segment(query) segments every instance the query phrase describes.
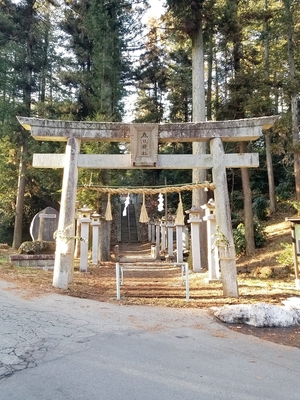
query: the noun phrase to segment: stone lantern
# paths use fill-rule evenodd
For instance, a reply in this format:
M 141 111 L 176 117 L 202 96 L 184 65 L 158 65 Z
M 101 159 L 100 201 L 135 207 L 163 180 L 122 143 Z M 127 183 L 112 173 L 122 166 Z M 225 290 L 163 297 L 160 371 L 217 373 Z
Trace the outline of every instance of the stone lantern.
M 193 271 L 196 272 L 200 272 L 201 270 L 200 247 L 200 224 L 202 220 L 200 217 L 201 211 L 202 210 L 194 206 L 189 210 L 185 211 L 189 215 L 189 219 L 188 221 L 191 225 L 191 239 L 192 255 Z
M 207 204 L 202 205 L 201 208 L 206 212 L 202 220 L 207 222 L 207 237 L 208 259 L 208 267 L 209 277 L 205 280 L 209 283 L 210 282 L 219 281 L 220 279 L 219 263 L 217 247 L 213 250 L 214 235 L 216 232 L 216 222 L 215 207 L 215 203 L 213 199 L 210 199 Z
M 96 212 L 94 212 L 91 216 L 92 236 L 92 261 L 93 265 L 98 263 L 99 255 L 99 234 L 100 220 L 100 216 L 101 215 Z
M 80 253 L 80 266 L 79 270 L 82 272 L 86 272 L 87 270 L 88 258 L 88 247 L 89 231 L 89 227 L 91 220 L 91 215 L 92 209 L 88 208 L 85 204 L 82 209 L 78 209 L 79 222 L 81 226 L 81 232 Z

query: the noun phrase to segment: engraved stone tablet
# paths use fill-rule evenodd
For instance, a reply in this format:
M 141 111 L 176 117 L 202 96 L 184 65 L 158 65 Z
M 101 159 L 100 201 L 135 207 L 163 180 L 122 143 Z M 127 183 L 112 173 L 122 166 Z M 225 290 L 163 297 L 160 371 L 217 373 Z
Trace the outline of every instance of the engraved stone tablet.
M 33 241 L 54 241 L 53 234 L 58 228 L 58 222 L 59 214 L 53 207 L 48 207 L 36 214 L 31 223 L 30 228 L 30 234 Z
M 131 124 L 130 127 L 131 158 L 132 165 L 139 167 L 155 167 L 157 163 L 158 143 L 158 124 Z

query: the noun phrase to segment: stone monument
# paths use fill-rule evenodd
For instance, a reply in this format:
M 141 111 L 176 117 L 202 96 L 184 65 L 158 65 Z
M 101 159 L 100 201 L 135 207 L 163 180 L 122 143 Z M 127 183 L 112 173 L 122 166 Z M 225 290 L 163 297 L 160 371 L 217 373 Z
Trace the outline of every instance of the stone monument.
M 33 219 L 30 226 L 30 234 L 33 241 L 55 241 L 54 236 L 54 232 L 58 229 L 58 225 L 59 213 L 53 207 L 48 207 L 43 210 L 37 213 Z

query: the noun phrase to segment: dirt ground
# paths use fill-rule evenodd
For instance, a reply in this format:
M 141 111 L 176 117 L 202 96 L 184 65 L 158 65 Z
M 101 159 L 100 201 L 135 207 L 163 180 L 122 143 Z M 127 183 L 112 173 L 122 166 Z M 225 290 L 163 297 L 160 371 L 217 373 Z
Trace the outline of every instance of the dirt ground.
M 219 307 L 226 304 L 250 304 L 260 302 L 281 305 L 283 300 L 290 297 L 299 297 L 299 291 L 295 289 L 293 272 L 279 266 L 276 259 L 281 250 L 280 242 L 290 242 L 290 230 L 289 223 L 281 220 L 272 223 L 272 219 L 266 227 L 267 245 L 262 249 L 257 249 L 254 255 L 250 257 L 242 256 L 237 259 L 239 298 L 227 298 L 223 296 L 222 282 L 212 283 L 205 283 L 208 273 L 196 273 L 189 271 L 190 301 L 186 303 L 185 294 L 185 287 L 182 283 L 180 270 L 176 269 L 157 268 L 156 271 L 147 272 L 147 270 L 129 271 L 124 271 L 124 283 L 121 287 L 121 301 L 116 300 L 116 272 L 114 255 L 112 250 L 112 261 L 95 266 L 90 264 L 86 273 L 79 272 L 79 267 L 75 266 L 73 282 L 69 286 L 68 290 L 53 289 L 52 282 L 53 271 L 47 271 L 29 268 L 13 267 L 7 259 L 12 252 L 8 246 L 0 246 L 0 279 L 13 283 L 13 290 L 28 298 L 39 297 L 55 292 L 65 295 L 91 299 L 96 301 L 111 302 L 127 305 L 131 304 L 170 307 L 183 307 L 204 308 Z M 227 328 L 246 334 L 257 336 L 263 339 L 281 344 L 300 348 L 300 326 L 285 328 L 256 328 L 249 325 L 239 324 L 226 324 Z M 138 261 L 138 265 L 142 265 L 141 258 L 151 259 L 151 245 L 148 243 L 126 244 L 119 245 L 121 261 L 133 262 Z M 261 270 L 265 275 L 266 270 L 272 273 L 268 276 L 262 275 Z

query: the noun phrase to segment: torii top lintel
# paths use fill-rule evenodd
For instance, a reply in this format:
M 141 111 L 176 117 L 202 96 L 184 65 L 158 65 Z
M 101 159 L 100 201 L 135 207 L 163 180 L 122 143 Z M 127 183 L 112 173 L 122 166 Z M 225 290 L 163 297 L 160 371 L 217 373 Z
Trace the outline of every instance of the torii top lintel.
M 130 142 L 130 126 L 158 126 L 158 142 L 199 142 L 208 141 L 213 138 L 220 138 L 224 141 L 250 141 L 258 139 L 262 133 L 262 129 L 269 129 L 276 121 L 279 116 L 268 116 L 264 117 L 222 121 L 207 121 L 195 123 L 178 123 L 156 124 L 136 124 L 112 122 L 92 122 L 53 120 L 24 117 L 18 116 L 17 119 L 24 128 L 31 131 L 31 135 L 37 140 L 50 141 L 66 141 L 70 136 L 85 141 Z

